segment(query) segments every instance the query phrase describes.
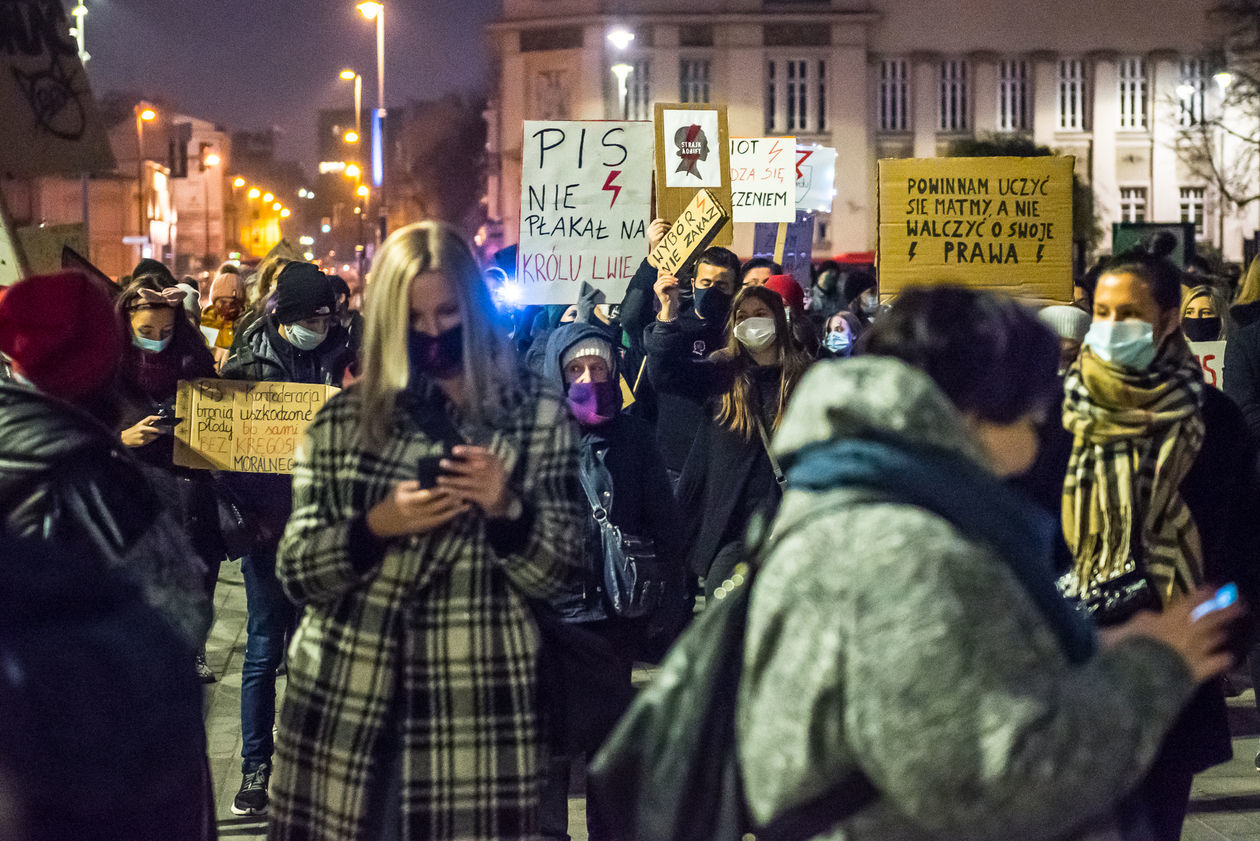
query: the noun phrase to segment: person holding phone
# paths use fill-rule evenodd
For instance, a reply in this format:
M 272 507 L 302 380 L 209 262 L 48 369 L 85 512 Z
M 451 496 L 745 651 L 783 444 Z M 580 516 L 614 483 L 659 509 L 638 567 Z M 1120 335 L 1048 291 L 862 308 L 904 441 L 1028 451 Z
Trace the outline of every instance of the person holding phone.
M 555 389 L 523 371 L 497 327 L 492 302 L 470 248 L 449 228 L 439 223 L 417 223 L 394 232 L 378 251 L 367 286 L 361 379 L 334 397 L 317 415 L 295 460 L 293 511 L 277 553 L 276 573 L 285 593 L 305 608 L 289 652 L 288 683 L 279 722 L 269 837 L 275 841 L 321 837 L 392 838 L 410 837 L 532 841 L 539 832 L 540 744 L 535 696 L 538 635 L 527 601 L 548 598 L 563 589 L 581 555 L 584 522 L 574 427 Z M 435 484 L 421 487 L 419 465 L 440 453 Z
M 216 496 L 209 473 L 176 467 L 173 462 L 174 428 L 180 421 L 174 411 L 178 381 L 215 377 L 214 357 L 184 307 L 184 291 L 173 285 L 163 285 L 162 275 L 149 273 L 127 286 L 115 302 L 115 309 L 127 328 L 130 340 L 125 347 L 117 381 L 122 408 L 119 437 L 140 461 L 152 468 L 151 475 L 163 498 L 174 501 L 180 522 L 206 571 L 202 582 L 208 599 L 212 602 L 220 567 L 226 553 L 218 525 Z M 217 679 L 207 663 L 203 646 L 197 656 L 196 665 L 200 680 L 209 683 Z

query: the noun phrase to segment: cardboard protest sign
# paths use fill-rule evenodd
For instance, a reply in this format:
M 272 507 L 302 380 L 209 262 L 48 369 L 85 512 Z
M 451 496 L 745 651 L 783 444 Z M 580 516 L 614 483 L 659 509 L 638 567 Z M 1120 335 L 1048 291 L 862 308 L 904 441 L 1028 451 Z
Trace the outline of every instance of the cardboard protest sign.
M 795 139 L 791 137 L 772 137 L 768 138 L 730 138 L 730 149 L 732 205 L 732 221 L 739 223 L 794 222 L 796 204 Z
M 570 304 L 576 302 L 583 281 L 605 292 L 609 301 L 620 301 L 647 248 L 646 227 L 651 215 L 652 126 L 649 122 L 525 121 L 522 160 L 521 223 L 516 276 L 521 287 L 523 304 Z
M 726 106 L 722 105 L 655 103 L 655 182 L 657 209 L 656 216 L 666 219 L 676 219 L 690 203 L 699 189 L 706 189 L 725 208 L 732 207 L 729 137 Z M 732 243 L 732 228 L 727 224 L 715 234 L 712 244 L 728 246 Z
M 1204 379 L 1207 384 L 1220 389 L 1224 388 L 1225 370 L 1224 366 L 1226 341 L 1214 341 L 1210 342 L 1189 342 L 1189 347 L 1198 360 L 1203 370 Z
M 116 167 L 104 126 L 98 114 L 78 52 L 77 44 L 69 34 L 73 25 L 58 0 L 3 0 L 0 4 L 0 115 L 0 172 L 17 177 L 111 171 Z
M 72 224 L 37 226 L 26 226 L 18 228 L 18 236 L 26 255 L 31 274 L 48 274 L 61 270 L 63 251 L 66 247 L 82 252 L 87 252 L 87 240 L 85 227 L 81 222 Z
M 879 161 L 879 239 L 878 260 L 881 294 L 890 295 L 912 285 L 959 284 L 1036 299 L 1063 302 L 1072 300 L 1072 157 L 1040 157 L 944 158 L 885 160 Z
M 725 224 L 729 217 L 726 211 L 717 199 L 707 190 L 701 190 L 679 216 L 649 258 L 661 270 L 677 275 L 710 245 L 715 233 Z
M 812 284 L 812 251 L 814 236 L 815 219 L 812 213 L 796 212 L 794 222 L 787 224 L 757 224 L 754 230 L 753 256 L 771 259 L 783 266 L 784 273 L 789 274 L 807 291 Z
M 175 428 L 174 464 L 186 467 L 252 473 L 292 474 L 295 453 L 307 428 L 319 410 L 338 390 L 332 386 L 209 379 L 180 381 L 176 401 L 176 416 L 183 420 Z
M 7 212 L 2 195 L 0 195 L 0 288 L 13 285 L 29 274 L 24 254 L 14 226 Z
M 798 145 L 796 151 L 796 209 L 802 211 L 815 211 L 831 213 L 834 199 L 837 192 L 835 186 L 835 171 L 837 154 L 835 149 L 818 145 Z

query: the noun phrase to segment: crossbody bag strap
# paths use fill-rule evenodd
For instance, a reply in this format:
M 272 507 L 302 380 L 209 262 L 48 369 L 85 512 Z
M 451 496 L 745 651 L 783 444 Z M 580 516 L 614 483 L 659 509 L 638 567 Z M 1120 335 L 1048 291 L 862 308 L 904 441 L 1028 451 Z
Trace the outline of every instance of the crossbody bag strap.
M 776 481 L 781 488 L 786 484 L 786 477 L 782 470 L 779 462 L 773 452 L 770 437 L 768 434 L 759 409 L 753 412 L 760 437 L 774 473 Z

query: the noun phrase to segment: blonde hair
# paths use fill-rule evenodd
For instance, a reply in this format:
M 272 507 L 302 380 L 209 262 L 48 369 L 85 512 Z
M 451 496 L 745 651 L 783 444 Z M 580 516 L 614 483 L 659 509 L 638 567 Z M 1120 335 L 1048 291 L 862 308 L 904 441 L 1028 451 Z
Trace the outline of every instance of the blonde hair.
M 1260 256 L 1252 260 L 1244 277 L 1235 301 L 1237 305 L 1253 303 L 1260 300 Z
M 1212 305 L 1215 315 L 1221 319 L 1221 331 L 1219 340 L 1224 341 L 1228 340 L 1233 330 L 1233 323 L 1229 310 L 1228 295 L 1220 286 L 1204 284 L 1192 288 L 1183 292 L 1179 321 L 1185 318 L 1187 308 L 1192 301 L 1201 297 L 1208 297 Z
M 391 434 L 396 396 L 409 385 L 412 371 L 407 351 L 411 319 L 410 295 L 413 279 L 426 272 L 438 272 L 448 281 L 459 304 L 463 331 L 463 371 L 469 404 L 461 407 L 474 426 L 495 425 L 521 397 L 521 387 L 510 346 L 496 329 L 493 303 L 476 262 L 466 243 L 448 226 L 437 222 L 419 222 L 400 229 L 389 236 L 378 251 L 365 288 L 364 335 L 361 354 L 362 423 L 365 443 L 374 448 L 381 448 Z
M 276 279 L 281 271 L 291 260 L 285 257 L 277 255 L 263 261 L 258 267 L 253 277 L 254 283 L 248 290 L 247 305 L 261 312 L 274 287 Z

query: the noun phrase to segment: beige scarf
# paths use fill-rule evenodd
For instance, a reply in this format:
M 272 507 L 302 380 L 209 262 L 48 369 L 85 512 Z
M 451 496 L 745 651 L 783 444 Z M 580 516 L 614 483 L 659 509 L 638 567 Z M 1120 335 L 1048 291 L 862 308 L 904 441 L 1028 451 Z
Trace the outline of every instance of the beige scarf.
M 1179 331 L 1165 341 L 1154 363 L 1144 372 L 1107 364 L 1087 347 L 1070 370 L 1065 385 L 1064 426 L 1075 438 L 1065 483 L 1062 512 L 1064 532 L 1075 559 L 1068 595 L 1086 595 L 1101 585 L 1137 569 L 1149 575 L 1165 603 L 1174 594 L 1191 592 L 1204 578 L 1201 537 L 1179 489 L 1202 447 L 1205 429 L 1201 411 L 1204 388 L 1201 369 Z

